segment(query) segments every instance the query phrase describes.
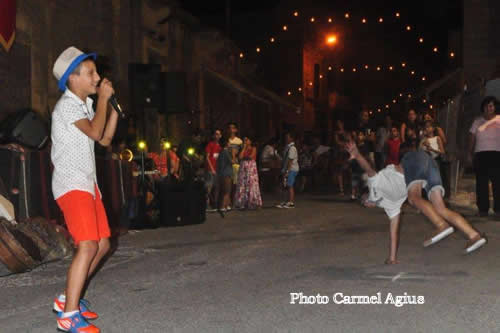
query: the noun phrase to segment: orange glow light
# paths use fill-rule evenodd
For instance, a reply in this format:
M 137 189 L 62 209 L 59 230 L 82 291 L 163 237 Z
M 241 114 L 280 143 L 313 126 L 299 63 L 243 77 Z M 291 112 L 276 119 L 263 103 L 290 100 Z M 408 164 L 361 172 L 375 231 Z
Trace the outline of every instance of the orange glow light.
M 310 20 L 311 22 L 315 22 L 315 18 L 313 16 Z
M 411 30 L 411 26 L 408 25 L 406 28 L 407 31 L 410 31 Z
M 274 43 L 275 42 L 275 38 L 273 37 L 271 37 L 270 40 L 271 43 Z
M 285 31 L 289 30 L 288 29 L 288 28 L 285 24 L 283 27 L 284 32 Z
M 378 21 L 380 22 L 378 23 L 383 23 L 384 21 L 385 20 L 381 17 L 381 19 L 380 17 Z
M 336 43 L 337 41 L 337 37 L 334 35 L 329 35 L 326 40 L 327 44 L 332 45 Z
M 332 23 L 333 19 L 332 21 L 332 18 L 328 18 L 328 22 L 331 23 Z
M 451 58 L 454 58 L 455 57 L 455 53 L 453 52 L 451 52 L 450 55 Z
M 299 14 L 296 10 L 293 15 L 294 15 L 296 18 Z
M 363 25 L 364 24 L 368 21 L 364 18 L 362 20 Z
M 350 15 L 349 13 L 345 13 L 345 18 L 348 19 L 349 19 Z

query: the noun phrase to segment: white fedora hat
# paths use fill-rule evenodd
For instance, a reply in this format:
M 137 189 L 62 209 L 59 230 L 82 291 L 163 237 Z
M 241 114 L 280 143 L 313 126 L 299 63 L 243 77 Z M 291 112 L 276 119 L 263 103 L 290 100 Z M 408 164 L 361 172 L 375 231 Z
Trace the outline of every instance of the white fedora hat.
M 96 53 L 90 53 L 86 54 L 81 51 L 75 47 L 71 46 L 62 52 L 57 59 L 53 67 L 53 73 L 55 77 L 58 81 L 58 86 L 60 90 L 64 92 L 66 89 L 66 84 L 69 76 L 80 63 L 90 57 L 95 60 L 97 56 Z

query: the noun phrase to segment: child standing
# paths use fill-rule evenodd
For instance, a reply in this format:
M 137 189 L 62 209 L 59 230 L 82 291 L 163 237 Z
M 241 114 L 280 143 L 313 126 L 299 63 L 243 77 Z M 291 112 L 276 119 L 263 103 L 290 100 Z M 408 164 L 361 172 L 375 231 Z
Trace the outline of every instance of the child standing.
M 287 144 L 284 154 L 283 165 L 281 172 L 283 179 L 283 183 L 288 191 L 288 202 L 283 202 L 275 207 L 280 208 L 290 209 L 295 208 L 294 200 L 295 198 L 295 191 L 294 187 L 296 178 L 299 172 L 298 156 L 298 152 L 294 142 L 295 141 L 295 137 L 293 133 L 290 132 L 285 135 L 285 141 Z
M 88 332 L 93 333 L 101 331 L 97 327 L 89 323 L 87 319 L 97 319 L 97 314 L 88 310 L 88 302 L 82 298 L 84 287 L 92 276 L 101 260 L 110 248 L 110 230 L 97 181 L 94 148 L 96 140 L 103 146 L 109 146 L 116 130 L 118 115 L 114 109 L 107 120 L 108 101 L 114 92 L 112 84 L 105 77 L 97 88 L 100 79 L 94 61 L 96 57 L 95 53 L 85 54 L 74 47 L 69 47 L 57 59 L 53 68 L 54 75 L 58 81 L 58 87 L 64 93 L 58 101 L 52 114 L 51 137 L 52 142 L 51 157 L 54 168 L 52 179 L 53 194 L 64 215 L 65 222 L 77 248 L 68 272 L 65 293 L 55 299 L 53 309 L 58 313 L 57 320 L 58 329 L 67 332 Z M 97 112 L 94 112 L 92 99 L 88 96 L 97 93 Z
M 219 141 L 220 146 L 223 148 L 220 152 L 216 161 L 216 200 L 217 208 L 225 212 L 230 205 L 230 198 L 232 187 L 232 182 L 233 170 L 232 163 L 233 159 L 232 150 L 229 145 L 228 139 L 223 137 Z
M 399 132 L 397 128 L 396 127 L 392 127 L 391 131 L 391 135 L 387 142 L 386 141 L 387 156 L 385 164 L 386 166 L 391 164 L 398 165 L 399 163 L 399 159 L 401 140 L 400 142 Z

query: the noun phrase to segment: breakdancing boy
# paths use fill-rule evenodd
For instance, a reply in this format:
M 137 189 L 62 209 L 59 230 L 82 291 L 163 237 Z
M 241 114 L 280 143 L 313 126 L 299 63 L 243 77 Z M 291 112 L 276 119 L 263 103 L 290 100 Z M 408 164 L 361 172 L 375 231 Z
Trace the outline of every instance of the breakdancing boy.
M 101 194 L 97 184 L 94 147 L 96 141 L 105 147 L 110 144 L 117 126 L 118 114 L 113 109 L 107 121 L 108 102 L 114 91 L 111 82 L 104 77 L 98 88 L 99 78 L 94 61 L 96 54 L 86 54 L 74 47 L 69 47 L 57 58 L 52 71 L 58 82 L 58 87 L 63 93 L 56 105 L 52 115 L 51 137 L 52 141 L 51 158 L 54 168 L 52 179 L 53 194 L 64 215 L 66 224 L 77 248 L 68 272 L 65 293 L 55 299 L 53 307 L 58 314 L 57 319 L 58 329 L 67 332 L 80 332 L 93 333 L 101 331 L 86 320 L 97 318 L 97 314 L 89 310 L 87 301 L 82 299 L 82 292 L 87 282 L 110 247 L 109 239 L 110 231 L 105 210 L 101 198 Z M 98 93 L 96 112 L 94 112 L 92 99 L 87 96 Z
M 423 243 L 424 247 L 437 243 L 454 232 L 454 227 L 463 232 L 468 239 L 464 252 L 466 254 L 473 252 L 486 244 L 487 240 L 466 221 L 462 216 L 446 207 L 443 199 L 444 191 L 438 166 L 435 162 L 427 153 L 420 151 L 406 153 L 402 159 L 399 165 L 389 165 L 377 173 L 359 152 L 354 142 L 347 142 L 346 149 L 350 154 L 351 159 L 356 159 L 368 175 L 368 181 L 369 193 L 363 202 L 365 206 L 370 207 L 377 206 L 384 209 L 390 220 L 390 250 L 389 257 L 386 261 L 387 264 L 397 264 L 397 253 L 399 237 L 399 227 L 402 204 L 408 199 L 411 204 L 422 212 L 435 226 L 437 230 L 434 235 Z M 426 190 L 429 201 L 422 198 L 422 189 Z

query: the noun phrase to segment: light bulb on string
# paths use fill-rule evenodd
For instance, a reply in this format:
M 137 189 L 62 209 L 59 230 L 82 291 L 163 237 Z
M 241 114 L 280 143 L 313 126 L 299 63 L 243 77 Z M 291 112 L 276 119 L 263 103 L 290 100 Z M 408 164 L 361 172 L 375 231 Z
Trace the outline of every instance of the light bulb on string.
M 367 22 L 366 18 L 363 18 L 362 21 L 363 24 L 367 23 Z
M 288 28 L 285 24 L 283 27 L 284 32 L 285 31 L 289 30 L 288 29 Z
M 407 27 L 406 25 L 406 30 L 409 31 L 411 31 L 411 27 L 409 24 Z
M 398 19 L 400 17 L 400 13 L 398 12 L 396 12 L 395 15 Z
M 370 66 L 366 65 L 364 67 L 366 70 L 370 68 L 368 67 Z
M 433 50 L 433 52 L 437 53 L 438 51 L 438 47 L 434 47 Z
M 450 52 L 450 57 L 453 58 L 455 57 L 455 53 L 454 52 Z
M 421 43 L 425 42 L 424 41 L 424 40 L 421 36 L 418 41 Z
M 261 51 L 261 50 L 258 46 L 256 49 L 257 54 L 258 53 L 262 52 Z
M 381 67 L 379 66 L 377 66 L 376 70 L 379 71 L 381 70 Z
M 296 11 L 292 14 L 296 17 L 298 17 L 299 13 Z
M 315 22 L 315 18 L 313 17 L 312 16 L 310 20 L 312 24 L 313 23 Z
M 379 23 L 383 23 L 384 21 L 384 20 L 381 16 L 378 21 Z
M 346 19 L 349 19 L 350 18 L 350 14 L 349 13 L 345 13 L 345 15 L 344 15 Z
M 331 71 L 332 69 L 331 65 L 330 67 L 329 65 L 328 70 Z
M 244 54 L 242 53 L 241 52 L 239 56 L 241 57 L 239 58 L 244 58 Z
M 273 37 L 271 37 L 270 40 L 271 43 L 274 43 L 275 42 L 275 38 Z
M 403 62 L 401 65 L 404 69 L 406 67 L 406 63 Z

